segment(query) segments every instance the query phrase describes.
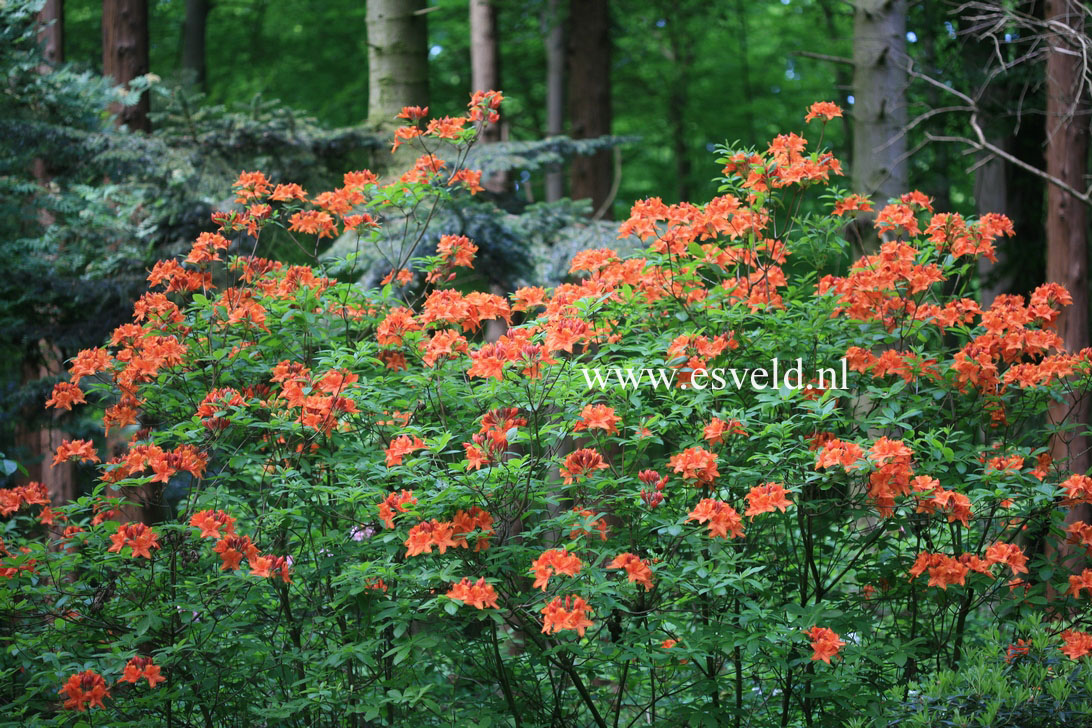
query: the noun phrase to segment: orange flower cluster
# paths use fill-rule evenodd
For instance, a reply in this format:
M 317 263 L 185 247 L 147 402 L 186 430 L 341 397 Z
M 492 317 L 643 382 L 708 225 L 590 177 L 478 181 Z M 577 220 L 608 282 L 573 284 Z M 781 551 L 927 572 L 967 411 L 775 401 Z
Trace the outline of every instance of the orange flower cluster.
M 1089 596 L 1092 597 L 1092 569 L 1085 568 L 1079 575 L 1075 574 L 1069 576 L 1069 588 L 1066 593 L 1080 599 L 1082 589 L 1089 589 Z
M 106 463 L 107 469 L 100 478 L 105 482 L 115 483 L 126 477 L 140 476 L 149 467 L 153 472 L 152 482 L 168 483 L 169 478 L 181 470 L 188 472 L 196 478 L 202 477 L 208 462 L 208 457 L 191 445 L 180 445 L 172 450 L 166 450 L 156 445 L 131 445 L 129 451 L 123 456 L 113 458 Z
M 834 437 L 830 437 L 824 441 L 820 448 L 815 469 L 826 468 L 837 466 L 843 467 L 846 472 L 859 468 L 858 461 L 864 457 L 864 451 L 860 446 L 853 443 L 846 443 Z
M 695 481 L 695 485 L 710 487 L 719 474 L 717 467 L 718 455 L 699 447 L 692 447 L 674 455 L 669 460 L 669 466 L 685 481 Z
M 427 445 L 417 436 L 401 435 L 393 440 L 385 450 L 386 456 L 386 466 L 389 468 L 402 464 L 403 457 L 419 449 L 427 449 Z
M 512 407 L 493 409 L 482 416 L 480 430 L 472 436 L 472 443 L 463 443 L 469 470 L 479 470 L 483 465 L 496 463 L 499 456 L 508 449 L 508 434 L 511 429 L 527 425 L 527 419 L 519 415 L 519 409 Z
M 103 677 L 91 669 L 71 675 L 58 692 L 66 696 L 64 709 L 74 709 L 82 713 L 90 707 L 105 707 L 102 702 L 103 698 L 111 697 Z
M 647 590 L 651 590 L 653 586 L 652 572 L 648 562 L 631 553 L 626 552 L 618 555 L 611 561 L 607 568 L 612 569 L 624 569 L 627 574 L 628 581 L 639 583 Z
M 89 440 L 65 440 L 57 449 L 52 464 L 53 467 L 74 457 L 78 458 L 82 462 L 99 462 L 100 460 L 92 442 Z
M 197 408 L 196 415 L 209 430 L 222 430 L 228 426 L 230 417 L 220 417 L 219 413 L 227 411 L 229 408 L 246 407 L 246 401 L 239 392 L 232 388 L 218 388 L 211 391 L 207 394 Z
M 413 495 L 413 491 L 403 489 L 400 493 L 396 492 L 389 493 L 385 499 L 378 504 L 379 515 L 384 524 L 387 529 L 393 529 L 394 523 L 395 512 L 403 513 L 407 511 L 409 505 L 417 504 L 417 500 Z
M 1076 521 L 1067 527 L 1067 543 L 1077 544 L 1085 546 L 1089 555 L 1092 555 L 1092 524 L 1080 521 Z
M 937 362 L 933 359 L 923 360 L 919 355 L 912 352 L 900 352 L 893 350 L 886 350 L 878 357 L 868 350 L 854 346 L 846 350 L 847 367 L 851 370 L 863 373 L 871 372 L 872 378 L 880 378 L 893 374 L 912 384 L 922 374 L 928 375 L 939 381 L 941 377 L 935 366 Z
M 221 570 L 240 570 L 241 559 L 245 556 L 252 565 L 260 556 L 257 547 L 253 544 L 248 536 L 240 536 L 233 533 L 226 533 L 218 542 L 213 549 L 222 559 Z
M 566 457 L 564 465 L 559 469 L 565 484 L 572 484 L 583 480 L 591 476 L 596 470 L 605 469 L 610 467 L 596 450 L 589 448 L 584 448 L 571 453 Z
M 700 524 L 708 522 L 709 534 L 711 538 L 728 538 L 730 533 L 732 538 L 744 537 L 743 523 L 739 514 L 728 504 L 718 500 L 707 498 L 700 501 L 696 507 L 691 511 L 686 521 L 695 520 Z
M 161 668 L 153 663 L 153 658 L 149 657 L 138 656 L 129 660 L 124 669 L 119 682 L 137 683 L 142 678 L 146 678 L 151 689 L 161 682 L 165 682 L 166 678 L 161 675 Z
M 725 440 L 725 435 L 732 434 L 745 436 L 747 434 L 740 421 L 735 419 L 723 420 L 719 417 L 715 417 L 703 428 L 703 435 L 706 441 L 711 445 L 724 444 Z
M 675 338 L 669 346 L 666 355 L 669 365 L 677 367 L 687 366 L 690 370 L 708 369 L 708 362 L 721 354 L 726 350 L 735 350 L 739 345 L 730 331 L 710 339 L 702 335 L 681 335 Z
M 6 489 L 0 489 L 0 515 L 7 516 L 16 512 L 24 505 L 40 505 L 48 507 L 50 503 L 49 496 L 46 486 L 36 481 L 23 486 L 18 486 Z
M 825 122 L 833 119 L 842 117 L 842 109 L 836 104 L 832 102 L 822 102 L 815 102 L 809 108 L 808 114 L 805 117 L 805 124 L 816 118 L 821 118 Z
M 140 556 L 151 560 L 151 548 L 159 549 L 158 536 L 151 528 L 142 523 L 121 524 L 115 533 L 110 536 L 112 545 L 107 551 L 111 553 L 119 553 L 126 546 L 131 547 L 133 559 Z
M 895 328 L 898 316 L 911 316 L 917 311 L 916 296 L 944 279 L 941 269 L 934 264 L 920 264 L 916 261 L 918 250 L 905 243 L 894 241 L 883 244 L 878 253 L 862 257 L 851 266 L 850 273 L 847 277 L 823 276 L 816 291 L 821 295 L 831 292 L 837 295 L 837 312 L 852 319 L 867 321 L 879 320 L 890 330 Z
M 811 658 L 814 661 L 821 660 L 830 665 L 832 657 L 836 656 L 840 650 L 846 643 L 840 639 L 838 635 L 829 628 L 814 626 L 805 632 L 811 643 L 813 654 Z
M 540 611 L 544 615 L 542 632 L 547 634 L 556 633 L 563 630 L 577 630 L 579 637 L 584 637 L 585 629 L 594 625 L 589 618 L 592 613 L 591 609 L 584 599 L 576 595 L 565 596 L 564 600 L 560 597 L 554 599 Z
M 50 398 L 45 403 L 46 407 L 62 408 L 71 412 L 73 405 L 78 404 L 87 403 L 82 391 L 77 385 L 70 382 L 61 381 L 55 384 Z
M 468 511 L 458 510 L 451 521 L 439 521 L 435 519 L 424 521 L 411 528 L 405 543 L 408 557 L 431 552 L 433 547 L 437 548 L 440 554 L 444 554 L 448 548 L 470 548 L 466 536 L 475 529 L 481 529 L 481 534 L 477 537 L 475 552 L 489 548 L 489 539 L 493 533 L 493 519 L 491 514 L 475 506 Z
M 777 510 L 784 512 L 793 504 L 788 498 L 788 491 L 779 483 L 770 482 L 751 488 L 746 496 L 748 507 L 744 514 L 752 519 L 756 515 Z
M 1079 474 L 1073 474 L 1061 483 L 1059 487 L 1065 490 L 1065 497 L 1062 505 L 1071 506 L 1087 503 L 1092 503 L 1092 477 Z
M 603 430 L 612 435 L 618 435 L 617 425 L 621 419 L 615 415 L 614 409 L 604 404 L 585 405 L 580 414 L 580 418 L 573 428 L 576 431 L 599 429 Z
M 534 573 L 536 578 L 533 587 L 545 591 L 551 576 L 556 573 L 571 576 L 576 576 L 582 568 L 581 560 L 563 548 L 544 551 L 539 557 L 532 562 L 531 569 Z
M 493 608 L 499 608 L 497 602 L 498 596 L 493 586 L 486 583 L 484 577 L 479 578 L 477 582 L 471 583 L 465 576 L 444 595 L 451 599 L 463 602 L 478 609 Z
M 909 572 L 911 578 L 919 578 L 928 568 L 929 578 L 928 586 L 938 586 L 946 590 L 948 586 L 953 584 L 964 585 L 966 576 L 968 572 L 968 566 L 956 558 L 940 553 L 933 553 L 921 552 Z
M 1075 630 L 1067 630 L 1060 633 L 1064 644 L 1060 649 L 1065 655 L 1071 659 L 1076 660 L 1084 656 L 1092 654 L 1092 634 L 1082 632 Z
M 225 512 L 221 510 L 201 510 L 192 515 L 188 524 L 199 529 L 201 538 L 211 538 L 219 540 L 224 536 L 236 536 L 234 527 L 236 520 Z

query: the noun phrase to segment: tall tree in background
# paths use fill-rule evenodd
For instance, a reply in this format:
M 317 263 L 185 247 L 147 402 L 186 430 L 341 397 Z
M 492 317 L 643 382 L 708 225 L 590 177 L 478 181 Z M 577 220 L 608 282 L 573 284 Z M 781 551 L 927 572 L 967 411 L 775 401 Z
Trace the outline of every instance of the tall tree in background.
M 39 39 L 42 45 L 43 57 L 47 64 L 54 66 L 64 62 L 64 0 L 46 0 L 38 15 Z
M 612 114 L 611 93 L 611 46 L 609 0 L 570 0 L 568 60 L 570 134 L 574 139 L 592 138 L 610 134 Z M 602 151 L 594 155 L 575 157 L 571 163 L 571 181 L 570 196 L 574 199 L 590 198 L 596 211 L 602 211 L 605 217 L 610 217 L 610 210 L 606 209 L 613 180 L 611 151 Z
M 428 105 L 428 46 L 426 13 L 426 0 L 368 0 L 366 22 L 367 32 L 369 84 L 368 107 L 368 123 L 378 128 L 390 127 L 403 106 Z
M 1085 190 L 1089 145 L 1089 102 L 1084 67 L 1092 58 L 1085 44 L 1089 37 L 1084 30 L 1087 11 L 1079 0 L 1046 0 L 1045 12 L 1048 47 L 1046 66 L 1047 113 L 1046 118 L 1046 173 L 1075 190 Z M 1063 284 L 1073 297 L 1073 304 L 1064 309 L 1059 319 L 1058 330 L 1069 350 L 1075 352 L 1089 347 L 1088 206 L 1057 184 L 1050 184 L 1047 193 L 1046 237 L 1047 243 L 1047 280 Z M 1088 437 L 1057 436 L 1052 444 L 1053 456 L 1066 461 L 1069 472 L 1086 473 L 1091 463 Z M 1089 422 L 1090 407 L 1086 397 L 1081 400 L 1056 404 L 1052 410 L 1052 419 L 1079 423 L 1082 430 Z M 1086 506 L 1070 509 L 1066 522 L 1089 520 L 1090 508 Z
M 118 85 L 125 85 L 135 78 L 149 72 L 148 11 L 148 0 L 103 0 L 102 33 L 103 74 L 112 78 Z M 118 106 L 114 109 L 118 114 L 118 123 L 126 125 L 130 130 L 147 132 L 151 130 L 148 118 L 149 104 L 148 94 L 144 92 L 137 104 L 129 106 Z
M 871 197 L 879 207 L 889 198 L 899 196 L 908 190 L 905 131 L 907 116 L 905 93 L 907 83 L 906 44 L 906 0 L 855 0 L 853 51 L 854 77 L 852 180 L 854 191 Z
M 564 25 L 561 13 L 560 0 L 547 0 L 541 23 L 542 31 L 545 40 L 546 60 L 546 119 L 545 132 L 547 136 L 559 136 L 564 132 L 565 40 Z M 548 169 L 545 180 L 545 200 L 550 203 L 560 200 L 564 194 L 564 180 L 560 165 L 554 165 Z
M 206 37 L 207 21 L 211 6 L 210 0 L 186 0 L 182 40 L 182 69 L 192 72 L 194 80 L 198 87 L 204 88 L 207 74 L 206 63 Z
M 499 47 L 497 31 L 497 9 L 493 0 L 470 0 L 469 5 L 470 48 L 471 66 L 471 91 L 488 90 L 499 90 L 501 85 Z M 490 192 L 497 194 L 503 193 L 507 186 L 506 174 L 495 173 L 483 180 L 483 187 Z M 502 140 L 502 123 L 487 125 L 480 139 L 486 144 Z

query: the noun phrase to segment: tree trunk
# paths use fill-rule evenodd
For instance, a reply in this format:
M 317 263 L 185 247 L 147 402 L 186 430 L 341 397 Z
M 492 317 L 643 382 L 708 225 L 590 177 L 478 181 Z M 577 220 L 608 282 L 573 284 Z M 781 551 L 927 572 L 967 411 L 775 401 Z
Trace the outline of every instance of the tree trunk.
M 370 124 L 382 128 L 394 125 L 394 118 L 404 106 L 424 106 L 428 104 L 428 58 L 427 25 L 425 14 L 426 0 L 368 0 L 366 17 L 367 31 L 369 80 L 368 119 Z
M 1083 33 L 1083 9 L 1080 0 L 1046 0 L 1045 9 L 1047 21 L 1072 29 L 1072 35 L 1057 32 L 1054 27 L 1048 27 L 1048 53 L 1046 67 L 1047 114 L 1046 119 L 1046 172 L 1076 189 L 1084 189 L 1089 147 L 1089 108 L 1082 84 L 1082 50 L 1072 37 Z M 1058 321 L 1058 331 L 1070 351 L 1076 352 L 1089 346 L 1088 209 L 1068 192 L 1055 185 L 1048 185 L 1046 227 L 1047 251 L 1047 280 L 1062 283 L 1074 298 L 1072 305 L 1064 309 Z M 1070 472 L 1086 474 L 1090 465 L 1089 438 L 1068 433 L 1054 437 L 1051 454 Z M 1090 407 L 1086 397 L 1054 405 L 1051 410 L 1051 421 L 1077 423 L 1082 430 L 1089 422 Z M 1070 510 L 1065 523 L 1089 520 L 1090 508 L 1084 505 Z
M 63 0 L 47 0 L 38 15 L 38 35 L 46 64 L 50 67 L 56 66 L 64 62 L 64 13 Z
M 147 0 L 104 0 L 102 18 L 103 46 L 103 75 L 111 77 L 118 85 L 125 85 L 133 79 L 149 72 L 148 17 Z M 150 132 L 148 116 L 149 106 L 148 94 L 144 93 L 136 105 L 130 106 L 115 105 L 110 109 L 118 115 L 117 123 L 135 131 Z
M 571 136 L 575 139 L 592 138 L 611 134 L 611 50 L 609 0 L 570 0 L 569 77 L 569 109 Z M 571 165 L 571 198 L 576 199 L 590 198 L 596 211 L 603 210 L 607 218 L 611 217 L 608 204 L 613 177 L 611 152 L 604 150 L 592 156 L 575 156 Z
M 471 64 L 471 91 L 500 90 L 500 62 L 496 24 L 497 10 L 493 0 L 470 0 L 469 5 L 470 48 Z M 483 187 L 489 192 L 497 195 L 504 193 L 507 187 L 507 175 L 498 171 L 482 181 Z M 480 142 L 489 143 L 501 141 L 503 120 L 499 123 L 486 125 Z
M 208 16 L 211 8 L 210 0 L 186 0 L 182 45 L 182 69 L 192 72 L 194 81 L 199 88 L 204 89 L 206 84 L 206 33 Z
M 565 37 L 561 14 L 560 0 L 548 0 L 543 17 L 542 28 L 546 43 L 546 136 L 557 136 L 563 134 L 564 116 L 564 91 Z M 564 196 L 564 183 L 560 165 L 552 165 L 547 172 L 545 182 L 545 200 L 550 203 L 559 200 Z
M 878 208 L 886 204 L 888 198 L 897 197 L 907 191 L 906 141 L 903 133 L 907 122 L 905 95 L 906 81 L 906 0 L 856 0 L 855 7 L 853 52 L 854 70 L 853 87 L 854 99 L 853 112 L 854 126 L 852 179 L 854 191 L 871 197 Z

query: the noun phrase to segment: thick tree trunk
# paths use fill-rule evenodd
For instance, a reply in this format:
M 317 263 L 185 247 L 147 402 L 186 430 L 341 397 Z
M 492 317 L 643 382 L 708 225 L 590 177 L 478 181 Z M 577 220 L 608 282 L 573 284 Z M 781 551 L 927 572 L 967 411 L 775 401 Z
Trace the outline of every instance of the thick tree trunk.
M 569 111 L 571 136 L 576 139 L 592 138 L 610 134 L 612 114 L 611 95 L 611 50 L 609 0 L 570 0 L 569 25 Z M 593 156 L 576 156 L 571 163 L 571 198 L 576 199 L 591 198 L 594 210 L 602 210 L 609 197 L 613 179 L 612 158 L 610 151 L 602 151 Z M 610 218 L 610 210 L 605 208 L 605 217 Z
M 542 29 L 545 40 L 546 60 L 546 136 L 562 135 L 564 126 L 565 38 L 559 0 L 547 0 L 546 8 L 543 16 Z M 545 179 L 545 198 L 547 202 L 555 202 L 564 196 L 564 181 L 560 165 L 550 166 Z
M 853 61 L 854 65 L 853 91 L 854 95 L 853 115 L 854 125 L 852 180 L 854 191 L 871 197 L 879 208 L 891 197 L 897 197 L 907 191 L 906 141 L 903 134 L 907 121 L 905 94 L 906 82 L 906 0 L 855 0 Z
M 38 15 L 38 35 L 42 48 L 44 58 L 48 66 L 52 67 L 64 63 L 64 11 L 63 0 L 47 0 Z
M 1076 189 L 1085 189 L 1089 146 L 1089 107 L 1082 83 L 1082 49 L 1067 35 L 1048 29 L 1049 48 L 1046 67 L 1047 114 L 1046 119 L 1046 172 Z M 1046 227 L 1047 251 L 1047 280 L 1063 284 L 1073 297 L 1073 304 L 1065 308 L 1058 322 L 1058 331 L 1070 351 L 1076 352 L 1089 346 L 1088 209 L 1069 193 L 1055 185 L 1048 185 Z M 1064 461 L 1067 472 L 1086 473 L 1091 463 L 1088 438 L 1067 433 L 1054 438 L 1052 449 L 1055 460 Z M 1070 27 L 1075 35 L 1083 32 L 1084 11 L 1080 0 L 1046 0 L 1045 10 L 1047 21 Z M 1082 429 L 1089 424 L 1090 407 L 1086 397 L 1055 405 L 1051 412 L 1053 422 L 1077 422 Z M 1067 523 L 1090 519 L 1089 506 L 1071 509 L 1066 518 Z
M 207 74 L 206 63 L 206 37 L 207 21 L 211 6 L 210 0 L 186 0 L 182 45 L 182 67 L 193 74 L 194 81 L 200 89 L 205 87 Z
M 369 75 L 368 122 L 378 127 L 388 127 L 394 124 L 394 118 L 404 106 L 424 106 L 428 104 L 428 55 L 426 10 L 426 0 L 368 0 L 366 13 Z
M 102 19 L 103 45 L 103 75 L 111 77 L 118 85 L 124 85 L 133 79 L 149 72 L 148 19 L 147 0 L 104 0 Z M 148 94 L 141 94 L 140 100 L 135 106 L 115 106 L 112 110 L 118 113 L 118 123 L 136 131 L 149 132 L 150 128 L 148 117 L 149 105 Z

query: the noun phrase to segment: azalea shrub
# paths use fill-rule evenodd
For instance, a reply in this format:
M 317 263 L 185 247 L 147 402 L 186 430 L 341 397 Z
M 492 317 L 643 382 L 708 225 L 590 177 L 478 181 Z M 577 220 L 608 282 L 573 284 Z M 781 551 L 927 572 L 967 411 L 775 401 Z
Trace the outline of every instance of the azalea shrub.
M 442 230 L 435 252 L 419 247 L 438 209 L 480 188 L 480 174 L 463 166 L 466 150 L 499 112 L 500 93 L 475 93 L 465 116 L 428 119 L 428 109 L 405 108 L 395 142 L 419 149 L 417 164 L 396 180 L 350 172 L 339 189 L 317 194 L 253 171 L 238 177 L 234 209 L 216 214 L 219 232 L 201 234 L 185 259 L 157 263 L 132 318 L 101 347 L 78 353 L 48 406 L 100 408 L 103 438 L 65 442 L 54 461 L 78 460 L 99 474 L 95 490 L 69 505 L 51 505 L 44 486 L 34 483 L 2 490 L 1 671 L 6 717 L 20 725 L 515 725 L 840 725 L 852 716 L 882 721 L 892 693 L 955 666 L 971 650 L 1017 642 L 1022 618 L 1045 617 L 1035 652 L 1063 665 L 1092 655 L 1090 619 L 1092 526 L 1071 517 L 1074 508 L 1092 501 L 1092 477 L 1068 471 L 1062 444 L 1072 433 L 1047 415 L 1089 389 L 1089 352 L 1067 352 L 1054 328 L 1071 297 L 1056 283 L 982 307 L 973 297 L 976 264 L 1012 226 L 1003 216 L 933 213 L 928 197 L 913 191 L 879 209 L 836 186 L 842 165 L 822 146 L 821 131 L 841 110 L 818 102 L 806 117 L 813 138 L 784 133 L 759 149 L 721 148 L 722 193 L 704 204 L 638 201 L 617 235 L 634 254 L 594 248 L 572 258 L 570 281 L 551 289 L 528 286 L 504 295 L 467 288 L 477 243 Z M 382 290 L 363 289 L 352 258 L 321 267 L 289 266 L 261 257 L 266 230 L 289 234 L 306 250 L 326 236 L 352 235 L 361 250 L 378 243 L 383 227 L 396 230 Z M 849 240 L 871 226 L 879 238 L 855 260 Z

